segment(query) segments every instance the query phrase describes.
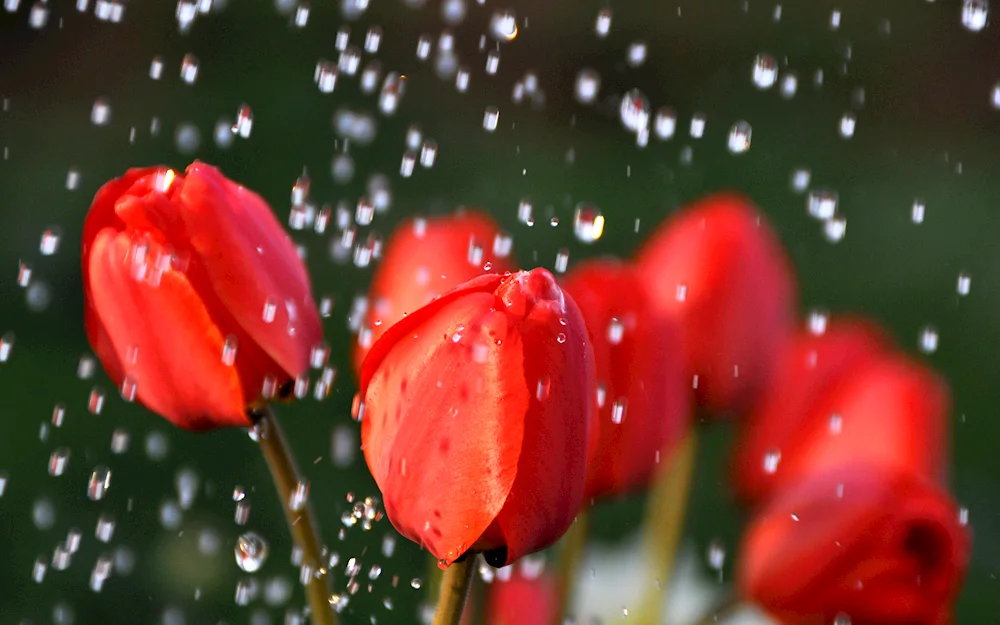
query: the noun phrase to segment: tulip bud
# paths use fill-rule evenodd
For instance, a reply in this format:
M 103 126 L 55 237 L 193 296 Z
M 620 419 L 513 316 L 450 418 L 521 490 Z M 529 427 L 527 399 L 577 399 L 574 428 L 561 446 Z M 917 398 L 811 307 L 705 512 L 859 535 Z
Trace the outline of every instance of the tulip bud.
M 760 400 L 740 427 L 740 432 L 730 465 L 731 479 L 738 496 L 747 505 L 766 499 L 773 490 L 776 477 L 792 465 L 804 431 L 813 426 L 809 422 L 817 407 L 846 382 L 857 369 L 869 361 L 885 355 L 890 347 L 889 341 L 875 325 L 863 320 L 846 318 L 831 320 L 822 335 L 803 330 L 786 344 L 778 361 L 772 381 L 762 394 Z M 843 426 L 843 415 L 826 415 L 826 422 L 815 425 L 835 436 L 837 428 Z M 821 421 L 824 415 L 816 415 Z
M 824 625 L 843 622 L 853 625 L 945 625 L 951 622 L 951 610 L 968 566 L 971 540 L 952 499 L 935 484 L 918 474 L 898 469 L 854 463 L 802 475 L 777 493 L 748 527 L 741 550 L 737 575 L 740 592 L 788 625 Z
M 609 260 L 580 264 L 564 279 L 563 288 L 572 295 L 586 321 L 594 348 L 597 376 L 596 416 L 597 450 L 589 469 L 587 498 L 620 495 L 645 486 L 659 467 L 668 465 L 670 455 L 683 436 L 689 424 L 688 386 L 684 371 L 679 330 L 671 318 L 651 314 L 649 296 L 641 279 L 631 266 Z
M 637 257 L 638 268 L 653 297 L 653 304 L 658 313 L 678 320 L 682 330 L 686 364 L 698 403 L 718 412 L 742 411 L 747 408 L 770 380 L 773 365 L 786 338 L 793 329 L 795 288 L 790 264 L 773 232 L 749 200 L 737 195 L 716 195 L 707 197 L 684 209 L 666 222 L 645 245 Z
M 368 295 L 368 309 L 362 322 L 353 354 L 354 370 L 358 371 L 370 348 L 390 326 L 442 294 L 467 281 L 486 273 L 502 273 L 514 270 L 510 257 L 509 241 L 489 215 L 472 210 L 464 210 L 446 216 L 410 219 L 398 226 L 386 244 L 382 259 L 376 268 Z
M 471 280 L 412 313 L 388 329 L 371 350 L 362 367 L 360 389 L 365 402 L 361 443 L 369 469 L 383 494 L 387 516 L 400 533 L 425 547 L 446 566 L 467 552 L 483 551 L 491 564 L 502 565 L 553 544 L 571 525 L 582 502 L 594 392 L 594 357 L 583 320 L 575 304 L 543 268 L 507 276 L 485 275 Z
M 110 181 L 98 191 L 84 224 L 82 256 L 86 330 L 94 351 L 127 400 L 136 399 L 178 426 L 195 430 L 248 425 L 247 408 L 291 388 L 292 381 L 308 370 L 310 350 L 322 340 L 322 330 L 311 294 L 308 276 L 295 247 L 265 202 L 255 193 L 229 180 L 210 165 L 194 162 L 184 176 L 164 167 L 129 170 L 122 178 Z

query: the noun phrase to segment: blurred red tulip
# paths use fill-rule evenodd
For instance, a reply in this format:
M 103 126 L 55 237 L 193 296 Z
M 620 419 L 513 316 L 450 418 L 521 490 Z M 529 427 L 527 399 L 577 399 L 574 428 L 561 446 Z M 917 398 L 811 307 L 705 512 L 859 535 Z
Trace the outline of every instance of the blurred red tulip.
M 689 424 L 689 379 L 685 376 L 679 330 L 670 318 L 649 314 L 650 301 L 643 282 L 631 266 L 615 261 L 604 260 L 583 263 L 569 273 L 562 286 L 578 305 L 590 331 L 597 371 L 597 451 L 589 469 L 587 497 L 600 497 L 623 494 L 646 485 L 659 465 L 666 466 L 670 454 L 683 436 Z
M 489 587 L 488 591 L 486 625 L 554 625 L 557 621 L 559 611 L 556 581 L 549 576 L 544 574 L 535 578 L 528 578 L 521 574 L 515 574 L 507 581 L 495 580 Z
M 758 479 L 770 471 L 769 479 L 759 480 L 756 486 L 765 497 L 797 478 L 799 474 L 860 462 L 879 467 L 911 471 L 934 481 L 943 481 L 949 459 L 949 397 L 945 384 L 934 372 L 900 355 L 886 354 L 863 359 L 825 396 L 815 397 L 813 403 L 798 417 L 799 425 L 786 434 L 782 443 L 750 464 Z M 780 411 L 772 414 L 779 420 L 783 416 Z M 766 457 L 776 452 L 778 457 Z
M 448 565 L 468 551 L 483 551 L 491 565 L 506 564 L 555 542 L 573 522 L 583 499 L 589 434 L 595 395 L 594 358 L 584 321 L 572 299 L 563 293 L 547 270 L 539 269 L 505 276 L 487 275 L 471 280 L 411 314 L 387 330 L 371 350 L 362 367 L 360 388 L 363 399 L 362 445 L 369 468 L 384 497 L 386 513 L 396 529 Z
M 967 528 L 960 522 L 958 509 L 949 496 L 931 481 L 906 470 L 854 463 L 800 476 L 799 480 L 778 491 L 748 528 L 742 548 L 737 579 L 741 592 L 789 625 L 828 625 L 842 622 L 854 625 L 945 625 L 951 622 L 950 612 L 968 565 L 970 544 Z
M 747 198 L 732 193 L 706 197 L 671 217 L 644 246 L 637 258 L 637 265 L 653 296 L 654 305 L 659 312 L 679 321 L 683 334 L 686 364 L 699 403 L 715 411 L 732 412 L 745 410 L 768 383 L 782 345 L 794 328 L 795 285 L 791 268 L 778 240 L 759 212 Z
M 753 504 L 767 498 L 773 489 L 776 475 L 788 466 L 788 458 L 798 454 L 797 448 L 806 430 L 813 426 L 809 420 L 820 405 L 866 362 L 887 353 L 889 342 L 875 325 L 862 320 L 845 318 L 831 320 L 822 335 L 803 330 L 786 344 L 775 371 L 773 380 L 747 419 L 742 423 L 730 466 L 731 479 L 738 497 L 746 504 Z M 823 421 L 817 426 L 829 432 L 829 414 L 815 417 Z
M 199 430 L 222 426 L 248 426 L 247 406 L 290 387 L 291 381 L 308 370 L 311 349 L 322 340 L 322 329 L 310 292 L 309 278 L 295 247 L 264 201 L 255 193 L 229 180 L 210 165 L 194 162 L 184 176 L 162 167 L 129 170 L 123 177 L 109 182 L 98 191 L 84 225 L 82 260 L 86 330 L 94 351 L 127 400 L 135 399 L 180 427 Z
M 439 217 L 410 219 L 398 226 L 388 241 L 382 258 L 375 271 L 368 295 L 369 308 L 363 320 L 353 355 L 354 371 L 359 372 L 368 350 L 390 326 L 440 295 L 473 278 L 488 273 L 502 273 L 515 270 L 510 258 L 509 239 L 504 238 L 497 224 L 486 214 L 471 210 L 462 211 Z

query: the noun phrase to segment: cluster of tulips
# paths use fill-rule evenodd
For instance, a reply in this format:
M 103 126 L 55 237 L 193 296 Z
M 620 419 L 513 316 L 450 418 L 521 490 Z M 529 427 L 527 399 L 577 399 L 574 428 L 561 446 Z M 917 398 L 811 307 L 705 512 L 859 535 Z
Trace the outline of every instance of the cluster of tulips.
M 583 261 L 559 280 L 544 269 L 520 270 L 511 258 L 509 240 L 488 216 L 471 210 L 403 223 L 387 242 L 374 277 L 353 357 L 360 388 L 355 404 L 366 462 L 383 495 L 385 511 L 396 530 L 434 555 L 443 568 L 464 566 L 477 553 L 498 567 L 557 543 L 585 507 L 651 486 L 686 446 L 698 414 L 734 420 L 740 430 L 731 461 L 731 489 L 752 514 L 736 561 L 740 594 L 787 625 L 947 625 L 969 558 L 970 538 L 963 514 L 948 494 L 949 408 L 947 388 L 936 374 L 904 354 L 872 322 L 836 317 L 797 323 L 794 274 L 777 239 L 752 203 L 737 194 L 707 197 L 666 220 L 633 259 Z M 187 429 L 256 425 L 270 400 L 304 394 L 323 338 L 308 279 L 294 245 L 262 198 L 197 162 L 183 175 L 162 167 L 133 170 L 99 190 L 85 224 L 83 258 L 87 332 L 94 350 L 125 395 Z M 550 578 L 541 577 L 508 601 L 515 582 L 495 585 L 492 625 L 550 623 L 561 613 Z

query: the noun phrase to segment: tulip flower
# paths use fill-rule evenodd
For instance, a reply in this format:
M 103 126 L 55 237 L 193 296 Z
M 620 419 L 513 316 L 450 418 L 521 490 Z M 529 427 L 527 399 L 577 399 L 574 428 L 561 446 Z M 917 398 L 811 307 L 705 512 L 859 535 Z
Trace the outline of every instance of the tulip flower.
M 747 418 L 740 424 L 740 433 L 730 466 L 731 479 L 738 496 L 745 504 L 753 504 L 764 499 L 773 491 L 775 476 L 789 466 L 789 458 L 799 453 L 797 449 L 804 432 L 813 426 L 809 420 L 816 412 L 815 407 L 824 403 L 857 369 L 876 357 L 885 356 L 890 348 L 889 341 L 875 325 L 863 320 L 848 318 L 834 318 L 820 335 L 804 329 L 787 343 L 779 359 L 773 381 Z M 829 433 L 831 415 L 820 414 L 815 417 L 822 422 L 816 426 Z M 856 421 L 874 414 L 879 408 L 874 406 L 862 417 L 852 419 Z
M 490 584 L 488 593 L 486 619 L 486 625 L 551 625 L 556 622 L 558 612 L 556 586 L 555 580 L 544 573 L 536 578 L 529 578 L 521 574 L 515 574 L 507 581 L 497 580 Z
M 362 367 L 360 388 L 363 399 L 362 445 L 367 464 L 382 493 L 388 518 L 400 533 L 425 547 L 446 567 L 468 552 L 483 552 L 490 564 L 503 565 L 554 543 L 571 525 L 583 500 L 589 434 L 595 395 L 594 358 L 583 318 L 572 299 L 561 290 L 549 272 L 539 269 L 504 276 L 488 274 L 471 280 L 412 313 L 388 329 L 371 350 Z
M 86 329 L 93 349 L 127 400 L 135 399 L 178 426 L 196 431 L 222 426 L 248 426 L 247 408 L 285 389 L 308 368 L 311 349 L 322 339 L 322 330 L 311 294 L 308 276 L 292 242 L 261 197 L 224 177 L 216 168 L 195 161 L 184 176 L 164 167 L 133 169 L 99 189 L 85 221 L 82 257 Z
M 863 462 L 888 469 L 909 470 L 936 482 L 943 481 L 949 459 L 949 397 L 945 384 L 934 372 L 900 355 L 882 354 L 858 363 L 824 396 L 818 396 L 799 416 L 788 419 L 799 423 L 784 433 L 774 447 L 768 446 L 761 455 L 761 441 L 753 441 L 742 453 L 747 456 L 748 472 L 742 478 L 761 497 L 766 497 L 801 474 L 857 462 Z M 771 418 L 779 420 L 790 414 L 775 410 Z M 766 420 L 761 420 L 758 427 L 769 427 Z M 759 455 L 755 463 L 752 455 Z
M 939 486 L 919 474 L 895 468 L 853 463 L 804 475 L 775 494 L 747 529 L 742 547 L 737 575 L 740 592 L 789 625 L 826 625 L 843 622 L 853 625 L 949 625 L 953 606 L 968 564 L 971 541 L 954 502 Z
M 641 279 L 631 266 L 610 260 L 582 263 L 567 275 L 563 287 L 576 302 L 588 326 L 594 350 L 598 384 L 597 399 L 597 451 L 589 469 L 587 496 L 594 498 L 626 493 L 647 485 L 658 467 L 667 465 L 670 455 L 685 433 L 689 424 L 688 381 L 684 373 L 679 329 L 670 318 L 651 314 L 649 296 Z
M 682 330 L 686 366 L 699 404 L 718 412 L 744 411 L 770 382 L 773 366 L 788 335 L 793 331 L 795 290 L 791 267 L 774 233 L 748 199 L 733 193 L 706 197 L 668 219 L 638 253 L 637 262 L 640 274 L 649 287 L 657 313 L 676 319 Z
M 375 271 L 368 295 L 369 308 L 363 320 L 353 355 L 355 371 L 359 371 L 368 350 L 390 326 L 447 291 L 475 277 L 488 273 L 502 273 L 516 269 L 510 262 L 509 240 L 504 237 L 495 222 L 486 214 L 471 210 L 462 210 L 453 214 L 438 217 L 410 219 L 398 226 L 388 241 L 381 260 Z
M 314 625 L 335 625 L 336 619 L 329 602 L 329 579 L 325 574 L 321 543 L 310 508 L 299 499 L 293 510 L 290 502 L 302 481 L 278 421 L 267 407 L 267 400 L 289 395 L 293 382 L 308 370 L 312 350 L 322 340 L 322 328 L 310 291 L 309 277 L 295 247 L 263 199 L 255 193 L 225 178 L 216 168 L 195 161 L 182 175 L 164 166 L 130 170 L 121 178 L 108 182 L 98 191 L 85 221 L 82 248 L 85 327 L 93 349 L 127 401 L 135 399 L 179 427 L 198 431 L 225 426 L 254 426 L 254 434 L 271 471 L 296 545 L 303 549 L 302 566 L 309 571 L 306 589 Z

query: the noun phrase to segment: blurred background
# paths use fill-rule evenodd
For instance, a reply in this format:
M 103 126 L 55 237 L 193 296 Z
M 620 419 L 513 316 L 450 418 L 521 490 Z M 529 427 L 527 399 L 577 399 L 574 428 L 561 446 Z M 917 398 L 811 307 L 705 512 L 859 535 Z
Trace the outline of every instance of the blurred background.
M 772 220 L 797 268 L 802 311 L 861 312 L 886 325 L 905 349 L 941 371 L 953 388 L 954 491 L 975 532 L 973 559 L 956 623 L 992 623 L 1000 608 L 1000 414 L 1000 34 L 985 1 L 565 0 L 348 0 L 310 4 L 304 0 L 4 0 L 0 20 L 0 623 L 280 623 L 304 602 L 290 559 L 290 540 L 262 457 L 244 431 L 189 434 L 122 400 L 90 353 L 83 330 L 79 260 L 82 219 L 97 188 L 129 167 L 164 164 L 180 169 L 200 158 L 263 195 L 287 224 L 295 181 L 308 177 L 310 203 L 336 216 L 321 234 L 312 224 L 291 234 L 305 249 L 338 375 L 331 395 L 279 409 L 324 524 L 324 540 L 339 557 L 335 585 L 348 596 L 346 623 L 416 623 L 427 567 L 424 555 L 382 519 L 368 529 L 350 516 L 356 503 L 378 494 L 365 466 L 350 408 L 356 389 L 347 360 L 355 298 L 363 295 L 375 264 L 365 258 L 407 215 L 446 213 L 459 205 L 483 206 L 511 234 L 520 265 L 556 269 L 557 259 L 630 254 L 667 215 L 706 192 L 732 188 L 749 194 Z M 743 518 L 728 494 L 724 469 L 732 430 L 714 424 L 703 438 L 686 532 L 687 569 L 710 585 L 728 584 Z M 641 497 L 603 506 L 593 516 L 599 548 L 612 554 L 630 544 L 643 515 Z M 574 211 L 580 202 L 595 205 L 607 219 L 602 238 L 589 244 L 574 236 Z M 269 556 L 254 573 L 234 562 L 234 544 L 248 531 L 267 542 Z M 629 565 L 619 562 L 604 589 L 627 585 Z M 377 205 L 371 225 L 355 219 L 359 200 Z M 722 572 L 711 571 L 706 553 L 722 551 Z M 599 579 L 603 561 L 592 553 L 587 565 Z M 646 136 L 633 130 L 642 114 L 650 117 Z

